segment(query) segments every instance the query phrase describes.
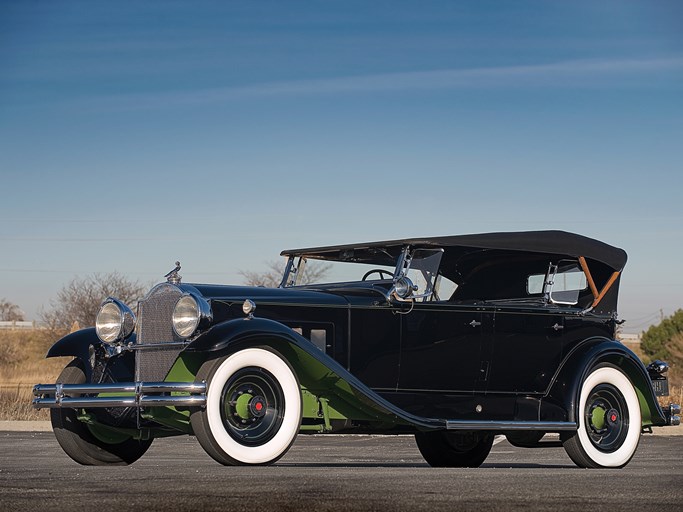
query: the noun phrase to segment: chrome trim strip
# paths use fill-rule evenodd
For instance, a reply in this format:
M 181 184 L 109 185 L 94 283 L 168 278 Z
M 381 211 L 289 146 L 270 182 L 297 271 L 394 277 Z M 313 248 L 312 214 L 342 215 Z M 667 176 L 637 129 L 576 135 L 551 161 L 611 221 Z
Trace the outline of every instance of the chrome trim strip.
M 157 406 L 202 406 L 206 404 L 206 397 L 203 395 L 179 396 L 143 396 L 140 400 L 140 406 L 146 407 Z
M 91 398 L 85 397 L 64 397 L 57 403 L 54 398 L 36 398 L 32 401 L 35 408 L 61 408 L 68 407 L 72 408 L 89 407 L 134 407 L 136 404 L 136 397 L 133 396 L 129 397 L 95 397 Z
M 52 385 L 37 384 L 33 390 L 34 395 L 43 394 L 58 394 L 62 395 L 74 393 L 84 394 L 101 393 L 109 393 L 118 392 L 120 393 L 135 392 L 136 388 L 136 383 L 116 384 L 62 384 L 59 383 Z
M 141 344 L 129 344 L 124 346 L 124 349 L 129 350 L 137 350 L 156 349 L 165 348 L 180 347 L 184 347 L 190 344 L 190 341 L 179 341 L 175 342 L 149 343 Z
M 520 431 L 524 430 L 547 431 L 568 431 L 577 430 L 578 426 L 573 422 L 540 422 L 518 421 L 492 421 L 474 420 L 470 421 L 464 420 L 447 420 L 447 430 L 480 430 L 503 431 Z
M 32 403 L 35 408 L 51 408 L 68 407 L 72 408 L 89 407 L 141 407 L 164 406 L 203 406 L 206 402 L 206 383 L 186 382 L 132 382 L 134 383 L 70 384 L 36 385 L 33 390 L 34 398 Z M 69 396 L 85 394 L 95 395 L 103 394 L 132 393 L 132 396 Z M 153 393 L 192 393 L 189 395 L 162 395 Z
M 202 382 L 197 383 L 193 382 L 186 383 L 164 382 L 157 382 L 153 383 L 141 383 L 141 390 L 148 393 L 167 392 L 173 392 L 180 391 L 192 393 L 204 393 L 206 390 L 206 383 Z M 182 389 L 178 388 L 178 384 L 182 385 Z

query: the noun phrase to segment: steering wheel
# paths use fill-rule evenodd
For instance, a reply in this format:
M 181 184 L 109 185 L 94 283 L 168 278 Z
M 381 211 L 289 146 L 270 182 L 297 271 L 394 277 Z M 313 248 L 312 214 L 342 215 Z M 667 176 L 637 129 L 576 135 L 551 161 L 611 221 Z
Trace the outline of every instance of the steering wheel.
M 378 273 L 380 277 L 380 279 L 386 279 L 382 276 L 385 274 L 390 277 L 386 278 L 388 279 L 392 279 L 393 277 L 393 273 L 384 269 L 372 269 L 367 272 L 366 272 L 362 278 L 362 281 L 366 281 L 369 276 L 374 273 Z

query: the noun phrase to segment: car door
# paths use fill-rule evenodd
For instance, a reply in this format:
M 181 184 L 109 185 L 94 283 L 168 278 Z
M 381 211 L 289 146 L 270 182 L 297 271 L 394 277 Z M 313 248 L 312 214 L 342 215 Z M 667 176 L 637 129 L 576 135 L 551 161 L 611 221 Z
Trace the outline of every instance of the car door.
M 562 359 L 564 348 L 568 334 L 565 323 L 565 316 L 559 311 L 535 310 L 531 309 L 527 310 L 512 307 L 496 309 L 493 334 L 483 348 L 483 357 L 489 361 L 489 375 L 486 390 L 490 392 L 543 393 L 549 384 Z
M 349 314 L 350 336 L 348 350 L 350 371 L 366 385 L 377 391 L 395 391 L 398 385 L 400 349 L 401 339 L 401 319 L 389 305 L 378 305 L 369 301 L 365 304 L 359 300 L 349 308 Z
M 480 357 L 482 334 L 490 328 L 490 322 L 485 322 L 481 311 L 475 307 L 455 306 L 446 302 L 416 302 L 410 312 L 402 315 L 402 338 L 399 385 L 400 390 L 406 392 L 417 391 L 421 392 L 432 391 L 459 393 L 469 393 L 483 387 L 486 373 L 482 366 Z

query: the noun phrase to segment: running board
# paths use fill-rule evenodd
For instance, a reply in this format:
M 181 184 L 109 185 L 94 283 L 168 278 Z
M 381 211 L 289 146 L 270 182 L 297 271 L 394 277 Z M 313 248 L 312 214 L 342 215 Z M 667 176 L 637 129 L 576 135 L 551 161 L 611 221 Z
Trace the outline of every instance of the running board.
M 463 430 L 496 431 L 541 431 L 545 432 L 574 431 L 578 428 L 577 424 L 573 422 L 540 422 L 518 421 L 478 421 L 456 420 L 447 420 L 446 425 L 448 430 Z

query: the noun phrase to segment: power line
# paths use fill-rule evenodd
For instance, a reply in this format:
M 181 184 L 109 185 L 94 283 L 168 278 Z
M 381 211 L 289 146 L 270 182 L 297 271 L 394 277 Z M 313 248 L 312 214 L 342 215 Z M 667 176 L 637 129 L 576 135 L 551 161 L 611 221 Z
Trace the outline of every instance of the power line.
M 655 318 L 661 314 L 662 310 L 660 308 L 660 310 L 644 316 L 633 318 L 626 319 L 630 322 L 641 321 L 652 319 Z

